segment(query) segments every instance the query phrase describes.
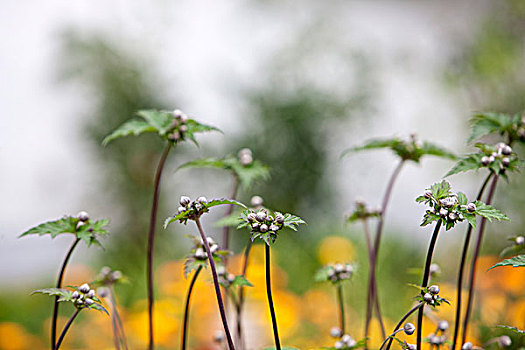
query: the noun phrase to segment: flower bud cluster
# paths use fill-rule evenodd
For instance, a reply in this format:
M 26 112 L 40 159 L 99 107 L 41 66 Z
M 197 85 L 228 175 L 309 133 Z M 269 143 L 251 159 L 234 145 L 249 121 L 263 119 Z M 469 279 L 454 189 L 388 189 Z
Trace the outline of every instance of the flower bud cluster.
M 201 196 L 194 201 L 191 201 L 190 197 L 185 196 L 181 196 L 180 201 L 180 206 L 178 209 L 178 215 L 189 210 L 189 212 L 186 217 L 191 220 L 194 220 L 200 217 L 204 213 L 208 211 L 206 204 L 208 203 L 206 198 Z M 184 222 L 184 217 L 179 221 Z
M 495 145 L 496 151 L 490 153 L 486 153 L 481 159 L 481 164 L 487 167 L 491 165 L 496 162 L 500 162 L 502 168 L 506 168 L 510 165 L 512 158 L 512 154 L 513 150 L 510 146 L 502 142 Z
M 422 292 L 422 300 L 426 303 L 431 306 L 439 306 L 442 301 L 446 301 L 446 300 L 439 297 L 439 290 L 440 292 L 439 286 L 435 285 L 431 285 L 430 287 L 425 288 Z
M 248 222 L 251 229 L 252 233 L 257 233 L 261 235 L 268 235 L 273 242 L 277 236 L 277 232 L 283 228 L 285 218 L 283 214 L 279 213 L 275 213 L 275 217 L 269 214 L 266 209 L 261 209 L 256 212 L 252 210 L 247 214 L 246 218 Z
M 76 308 L 80 309 L 88 307 L 94 304 L 98 300 L 95 295 L 95 292 L 92 288 L 91 290 L 89 285 L 85 283 L 79 287 L 76 291 L 72 293 L 73 304 L 74 304 Z
M 253 156 L 252 151 L 248 148 L 242 148 L 238 153 L 238 158 L 240 163 L 244 166 L 248 166 L 252 164 L 253 162 Z
M 193 251 L 193 257 L 198 260 L 204 260 L 208 259 L 208 255 L 206 251 L 204 245 L 204 243 L 201 238 L 200 241 L 194 248 Z M 211 237 L 207 237 L 207 242 L 211 251 L 212 255 L 219 250 L 219 247 L 217 243 Z
M 111 268 L 107 266 L 104 266 L 101 270 L 98 276 L 98 281 L 100 281 L 100 284 L 105 285 L 111 285 L 115 283 L 120 281 L 123 277 L 123 275 L 121 271 L 117 270 L 111 270 Z
M 340 339 L 335 342 L 334 347 L 336 349 L 346 349 L 355 347 L 358 343 L 348 334 L 344 334 L 336 337 L 339 338 L 340 336 Z
M 465 205 L 460 205 L 458 202 L 458 196 L 454 193 L 450 193 L 445 197 L 439 199 L 435 198 L 431 190 L 427 190 L 420 198 L 423 198 L 430 205 L 430 209 L 427 210 L 425 217 L 432 217 L 437 218 L 437 216 L 447 224 L 447 229 L 454 226 L 458 222 L 462 222 L 467 219 L 464 216 L 474 214 L 477 209 L 475 203 L 469 203 Z
M 187 124 L 188 120 L 188 116 L 180 110 L 178 109 L 173 111 L 173 116 L 174 118 L 169 132 L 168 137 L 171 141 L 178 142 L 176 141 L 184 140 L 185 133 L 187 132 L 188 128 Z
M 222 265 L 217 267 L 217 274 L 219 281 L 219 283 L 223 286 L 227 288 L 233 283 L 235 279 L 235 275 L 227 272 L 225 266 Z
M 329 282 L 335 283 L 346 280 L 350 279 L 353 275 L 354 269 L 352 265 L 347 263 L 346 264 L 336 263 L 327 267 L 327 278 Z

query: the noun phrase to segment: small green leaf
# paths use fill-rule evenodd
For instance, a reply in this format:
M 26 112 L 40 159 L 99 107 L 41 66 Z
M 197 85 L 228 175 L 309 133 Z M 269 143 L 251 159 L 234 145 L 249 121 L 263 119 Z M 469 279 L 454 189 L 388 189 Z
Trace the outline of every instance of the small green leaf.
M 490 268 L 488 269 L 490 270 L 496 267 L 503 266 L 521 267 L 525 267 L 525 253 L 524 255 L 520 255 L 507 259 L 504 260 L 494 265 Z
M 468 201 L 467 196 L 462 192 L 457 192 L 457 196 L 456 196 L 459 205 L 467 205 Z
M 137 136 L 141 134 L 146 133 L 156 132 L 157 130 L 153 126 L 142 120 L 134 119 L 126 122 L 119 127 L 110 134 L 104 138 L 102 143 L 104 147 L 105 146 L 114 140 L 120 138 L 131 135 Z
M 218 199 L 214 199 L 210 201 L 206 204 L 205 205 L 206 208 L 210 208 L 215 206 L 227 204 L 241 206 L 239 207 L 246 208 L 247 208 L 244 204 L 238 201 L 230 199 L 222 198 Z
M 238 275 L 237 277 L 236 275 L 231 285 L 231 286 L 235 287 L 239 287 L 244 286 L 253 287 L 253 284 L 247 280 L 244 276 L 240 275 Z
M 477 170 L 481 168 L 485 168 L 481 163 L 481 159 L 484 155 L 481 153 L 471 154 L 466 156 L 457 162 L 455 166 L 444 176 L 446 177 L 463 172 L 473 170 Z
M 510 331 L 516 334 L 517 335 L 521 336 L 525 335 L 525 331 L 523 330 L 521 330 L 516 327 L 509 326 L 505 325 L 498 325 L 495 327 L 505 329 Z
M 449 183 L 445 180 L 444 180 L 439 183 L 437 183 L 431 186 L 430 190 L 432 191 L 433 195 L 433 197 L 437 199 L 441 199 L 447 197 L 451 195 L 451 187 Z
M 172 112 L 153 110 L 141 110 L 137 112 L 137 115 L 141 117 L 151 126 L 157 131 L 160 136 L 165 135 L 172 126 L 174 118 Z
M 283 226 L 291 229 L 297 232 L 297 226 L 304 224 L 306 225 L 306 222 L 299 217 L 288 213 L 284 214 L 284 221 Z
M 484 203 L 480 201 L 475 201 L 474 204 L 476 205 L 476 209 L 475 214 L 487 219 L 490 223 L 492 220 L 496 220 L 501 221 L 501 220 L 510 221 L 510 219 L 504 214 L 500 211 L 491 206 Z
M 32 292 L 31 294 L 46 294 L 52 296 L 63 296 L 68 294 L 66 293 L 71 293 L 69 290 L 60 288 L 42 288 L 44 289 L 39 289 Z

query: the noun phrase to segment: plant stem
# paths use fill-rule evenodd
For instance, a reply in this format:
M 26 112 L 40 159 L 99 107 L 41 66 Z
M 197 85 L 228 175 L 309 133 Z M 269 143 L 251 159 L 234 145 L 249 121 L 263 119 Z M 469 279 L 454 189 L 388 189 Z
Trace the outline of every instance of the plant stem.
M 339 307 L 340 315 L 340 327 L 342 331 L 343 334 L 347 334 L 345 332 L 345 314 L 343 296 L 342 284 L 340 282 L 337 287 L 337 291 Z
M 62 264 L 58 277 L 56 285 L 56 288 L 61 288 L 62 286 L 63 279 L 68 262 L 75 248 L 81 239 L 76 238 L 67 253 Z M 56 333 L 58 314 L 59 304 L 58 300 L 60 296 L 56 296 L 54 302 L 51 326 L 51 349 L 54 350 L 56 342 Z
M 217 275 L 215 264 L 212 253 L 211 253 L 207 239 L 200 222 L 199 218 L 196 218 L 195 221 L 201 236 L 205 248 L 207 253 L 213 278 L 216 295 L 221 318 L 227 339 L 229 348 L 231 350 L 235 350 L 235 349 L 228 325 L 224 306 Z
M 467 259 L 467 255 L 473 228 L 471 225 L 468 225 L 462 252 L 458 274 L 457 285 L 456 307 L 455 320 L 454 332 L 452 342 L 451 350 L 455 350 L 456 346 L 457 339 L 459 332 L 459 327 L 461 314 L 462 292 L 464 269 Z M 477 196 L 477 200 L 481 200 L 487 184 L 494 173 L 491 171 L 484 181 L 479 191 Z
M 222 236 L 222 247 L 225 251 L 229 249 L 229 240 L 230 226 L 226 225 L 223 227 Z M 233 200 L 235 200 L 237 195 L 239 185 L 239 181 L 238 177 L 234 174 L 234 178 L 232 188 L 231 194 L 229 198 Z M 234 205 L 230 204 L 227 209 L 225 214 L 225 218 L 229 216 L 233 213 Z
M 372 314 L 372 307 L 376 306 L 377 317 L 380 325 L 382 336 L 384 339 L 386 336 L 385 330 L 380 310 L 379 309 L 379 301 L 376 277 L 376 270 L 378 255 L 386 211 L 393 187 L 396 180 L 404 164 L 404 160 L 401 160 L 396 167 L 393 172 L 388 183 L 383 199 L 381 207 L 381 214 L 378 223 L 374 243 L 372 264 L 368 287 L 368 298 L 365 325 L 365 338 L 368 338 L 369 327 Z
M 237 308 L 237 338 L 238 344 L 241 349 L 244 349 L 244 341 L 242 333 L 242 311 L 244 304 L 244 286 L 239 286 L 239 302 Z M 244 260 L 242 270 L 242 276 L 246 278 L 246 274 L 249 261 L 249 256 L 253 242 L 250 238 L 246 246 L 244 253 Z
M 73 314 L 70 318 L 62 331 L 55 348 L 54 349 L 54 350 L 58 350 L 67 332 L 72 324 L 74 320 L 80 312 L 82 310 L 77 308 Z
M 185 350 L 186 348 L 187 334 L 187 329 L 189 317 L 189 314 L 190 300 L 193 288 L 198 277 L 202 269 L 202 265 L 198 267 L 193 276 L 189 286 L 185 304 L 185 309 L 183 321 L 183 328 L 181 344 L 181 350 Z
M 406 313 L 396 326 L 392 335 L 385 339 L 385 340 L 381 346 L 380 349 L 384 346 L 385 342 L 389 339 L 388 346 L 387 344 L 386 350 L 389 350 L 391 346 L 393 339 L 389 337 L 393 336 L 402 325 L 409 316 L 413 313 L 420 308 L 422 308 L 424 304 L 425 303 L 421 302 L 415 306 L 410 310 Z
M 126 350 L 128 349 L 128 347 L 123 325 L 117 308 L 117 304 L 114 292 L 112 286 L 109 287 L 110 293 L 111 302 L 113 313 L 112 317 L 113 316 L 116 321 L 116 325 L 118 326 L 120 341 L 119 345 L 120 344 L 122 344 Z
M 160 188 L 160 183 L 163 169 L 169 152 L 171 148 L 171 143 L 168 143 L 159 161 L 156 172 L 154 183 L 153 199 L 151 213 L 148 236 L 147 266 L 148 302 L 148 314 L 149 336 L 149 350 L 153 350 L 154 346 L 153 310 L 154 302 L 153 260 L 154 250 L 154 240 L 159 198 Z
M 271 287 L 271 282 L 270 259 L 270 246 L 267 244 L 265 244 L 265 249 L 266 271 L 266 285 L 268 301 L 270 311 L 271 315 L 275 346 L 276 350 L 281 350 L 281 347 L 279 337 L 276 317 L 274 309 L 273 302 Z
M 485 225 L 487 220 L 484 218 L 482 218 L 481 223 L 478 230 L 478 234 L 472 260 L 470 268 L 470 274 L 468 288 L 468 293 L 467 306 L 463 323 L 462 344 L 465 343 L 468 329 L 468 325 L 471 312 L 474 289 L 476 269 L 476 265 L 478 257 L 480 252 L 484 231 Z M 487 197 L 486 204 L 490 205 L 494 196 L 497 183 L 499 177 L 497 174 L 493 179 Z
M 428 283 L 430 272 L 430 268 L 433 254 L 442 222 L 441 218 L 436 223 L 435 227 L 428 250 L 426 260 L 421 287 L 425 289 L 428 285 Z M 424 307 L 421 307 L 418 312 L 417 333 L 417 343 L 416 348 L 421 350 L 422 333 L 423 315 L 423 311 Z

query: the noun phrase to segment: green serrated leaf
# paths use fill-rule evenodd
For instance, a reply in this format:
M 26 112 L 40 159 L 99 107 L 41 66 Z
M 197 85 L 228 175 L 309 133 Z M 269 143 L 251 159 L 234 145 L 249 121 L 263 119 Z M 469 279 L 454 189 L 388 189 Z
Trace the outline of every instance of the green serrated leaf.
M 500 211 L 491 206 L 484 203 L 480 201 L 475 201 L 474 204 L 476 205 L 476 209 L 475 214 L 487 219 L 490 223 L 492 220 L 496 220 L 501 221 L 501 220 L 510 221 L 510 219 L 504 214 Z
M 431 186 L 430 190 L 432 191 L 434 198 L 439 199 L 441 199 L 447 197 L 451 195 L 451 187 L 449 183 L 445 180 L 444 180 L 439 183 L 437 183 Z
M 136 136 L 145 133 L 158 132 L 155 128 L 143 120 L 134 119 L 126 122 L 120 126 L 110 134 L 103 139 L 102 145 L 105 146 L 114 140 L 120 138 L 131 135 Z
M 283 226 L 291 229 L 295 231 L 297 231 L 297 226 L 304 224 L 306 225 L 306 222 L 299 217 L 288 213 L 287 213 L 285 214 L 284 215 L 284 221 Z
M 490 268 L 488 269 L 490 270 L 496 267 L 503 266 L 521 267 L 525 267 L 525 254 L 521 255 L 520 255 L 507 259 L 506 259 L 494 265 Z
M 457 196 L 456 197 L 459 205 L 467 205 L 468 201 L 468 199 L 466 195 L 462 192 L 457 192 Z
M 520 122 L 519 115 L 512 116 L 501 113 L 478 113 L 471 119 L 472 127 L 471 135 L 467 141 L 469 143 L 484 136 L 491 134 L 498 134 L 503 135 L 510 132 L 512 134 L 507 136 L 513 137 L 513 125 Z
M 485 168 L 481 163 L 481 159 L 484 155 L 481 153 L 471 154 L 466 156 L 457 162 L 456 165 L 444 176 L 446 177 L 463 172 L 473 170 L 477 170 L 481 168 Z
M 171 112 L 155 110 L 141 110 L 137 112 L 137 115 L 144 119 L 144 120 L 158 132 L 158 134 L 162 136 L 166 134 L 171 127 L 174 119 L 173 115 Z
M 523 330 L 521 330 L 516 327 L 509 326 L 505 325 L 498 325 L 495 327 L 505 329 L 510 331 L 516 334 L 521 336 L 525 335 L 525 331 Z
M 244 204 L 238 201 L 230 199 L 222 198 L 220 199 L 214 199 L 210 201 L 206 204 L 205 205 L 206 208 L 210 208 L 215 206 L 227 204 L 240 206 L 240 207 L 244 208 L 248 208 Z
M 231 286 L 238 287 L 244 286 L 253 287 L 253 284 L 247 280 L 244 276 L 240 275 L 238 275 L 237 277 L 236 275 L 231 285 Z
M 44 288 L 42 289 L 35 290 L 30 294 L 46 294 L 52 296 L 62 296 L 69 292 L 67 289 L 57 288 Z

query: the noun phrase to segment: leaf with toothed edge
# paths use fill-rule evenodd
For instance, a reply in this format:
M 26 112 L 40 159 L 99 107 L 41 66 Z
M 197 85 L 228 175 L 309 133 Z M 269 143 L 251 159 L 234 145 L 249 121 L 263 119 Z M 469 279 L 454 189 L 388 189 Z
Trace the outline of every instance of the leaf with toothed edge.
M 248 208 L 244 204 L 238 201 L 224 198 L 214 199 L 205 203 L 200 204 L 204 207 L 203 212 L 207 212 L 211 208 L 220 205 L 228 204 L 231 205 L 235 205 L 239 206 L 243 208 Z M 164 223 L 165 230 L 172 222 L 181 220 L 185 224 L 187 220 L 191 220 L 190 216 L 191 216 L 194 210 L 191 206 L 188 209 L 184 211 L 173 216 L 167 218 Z
M 490 222 L 492 222 L 492 220 L 505 221 L 510 221 L 510 219 L 503 213 L 497 209 L 480 201 L 475 200 L 474 203 L 476 205 L 476 209 L 474 213 L 486 219 Z
M 505 329 L 510 331 L 518 335 L 522 335 L 521 336 L 525 335 L 525 331 L 523 330 L 521 330 L 516 327 L 509 326 L 505 325 L 498 325 L 495 327 Z
M 521 267 L 525 267 L 525 254 L 521 255 L 520 255 L 507 259 L 506 259 L 494 265 L 490 268 L 488 269 L 490 270 L 496 267 L 504 266 Z

